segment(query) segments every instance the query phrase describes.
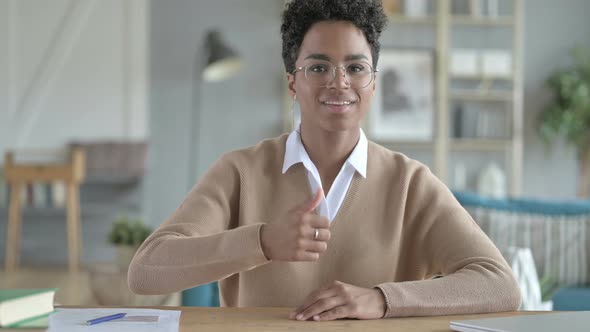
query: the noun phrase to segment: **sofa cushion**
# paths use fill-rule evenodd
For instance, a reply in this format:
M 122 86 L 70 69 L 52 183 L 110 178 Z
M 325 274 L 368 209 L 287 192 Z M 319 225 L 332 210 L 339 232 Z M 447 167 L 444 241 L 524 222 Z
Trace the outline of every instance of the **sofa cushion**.
M 590 310 L 590 284 L 586 287 L 572 287 L 562 288 L 557 291 L 552 298 L 554 310 L 569 311 L 575 311 Z

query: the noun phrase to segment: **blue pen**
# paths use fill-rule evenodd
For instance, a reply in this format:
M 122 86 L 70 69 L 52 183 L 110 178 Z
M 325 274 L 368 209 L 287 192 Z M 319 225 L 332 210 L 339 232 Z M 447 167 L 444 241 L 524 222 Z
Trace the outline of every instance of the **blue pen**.
M 122 318 L 127 314 L 125 313 L 118 313 L 112 315 L 101 317 L 93 319 L 86 321 L 87 325 L 94 325 L 100 323 L 114 320 Z

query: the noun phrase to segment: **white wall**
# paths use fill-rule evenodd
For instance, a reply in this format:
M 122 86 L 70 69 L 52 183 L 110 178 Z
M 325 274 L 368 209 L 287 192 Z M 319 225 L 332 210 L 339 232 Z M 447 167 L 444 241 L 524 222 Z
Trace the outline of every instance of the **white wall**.
M 223 153 L 236 148 L 252 145 L 264 138 L 278 135 L 282 128 L 282 85 L 284 74 L 281 57 L 280 40 L 280 15 L 283 3 L 278 0 L 225 0 L 207 1 L 173 0 L 163 1 L 151 0 L 150 120 L 150 154 L 144 204 L 147 222 L 160 225 L 179 205 L 194 183 L 193 179 L 199 177 Z M 202 68 L 204 35 L 209 28 L 219 28 L 225 40 L 240 53 L 244 64 L 242 71 L 227 81 L 203 83 L 199 77 Z M 194 169 L 189 169 L 188 155 L 191 148 L 195 154 Z M 196 141 L 190 142 L 190 130 L 196 130 Z M 197 115 L 196 122 L 190 115 Z
M 145 0 L 53 0 L 49 1 L 29 0 L 0 0 L 0 109 L 0 154 L 9 149 L 61 148 L 73 140 L 122 139 L 144 139 L 147 135 L 146 88 L 147 38 L 147 4 Z
M 525 105 L 525 138 L 524 147 L 525 151 L 523 179 L 524 194 L 528 196 L 558 199 L 567 199 L 575 197 L 577 185 L 577 175 L 578 171 L 575 152 L 571 147 L 565 145 L 562 140 L 547 150 L 536 132 L 539 115 L 550 99 L 552 92 L 546 87 L 546 80 L 555 69 L 568 65 L 571 61 L 569 56 L 572 48 L 578 45 L 590 47 L 590 20 L 587 16 L 590 12 L 590 0 L 567 0 L 563 1 L 541 0 L 528 0 L 526 4 L 525 49 L 524 71 L 525 87 L 524 95 Z

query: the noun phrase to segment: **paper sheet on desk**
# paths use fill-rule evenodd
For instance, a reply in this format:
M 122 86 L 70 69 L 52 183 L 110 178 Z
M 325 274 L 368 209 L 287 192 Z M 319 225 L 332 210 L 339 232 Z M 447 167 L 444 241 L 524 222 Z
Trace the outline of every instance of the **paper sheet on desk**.
M 155 331 L 162 332 L 177 332 L 179 329 L 179 321 L 181 312 L 177 310 L 135 309 L 126 308 L 90 308 L 86 309 L 59 309 L 49 317 L 49 327 L 48 332 L 79 332 L 90 331 L 95 332 L 110 331 L 121 331 L 132 332 L 136 331 L 147 332 Z M 126 313 L 126 317 L 131 316 L 158 316 L 157 321 L 128 321 L 123 320 L 119 321 L 116 320 L 89 326 L 85 324 L 87 320 L 114 314 L 122 312 Z

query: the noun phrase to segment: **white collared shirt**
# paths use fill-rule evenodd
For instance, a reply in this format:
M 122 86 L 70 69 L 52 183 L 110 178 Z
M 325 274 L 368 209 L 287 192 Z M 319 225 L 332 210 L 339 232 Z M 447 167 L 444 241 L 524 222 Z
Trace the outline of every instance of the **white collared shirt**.
M 328 193 L 327 197 L 324 196 L 318 210 L 320 215 L 328 218 L 331 223 L 335 217 L 345 197 L 355 172 L 366 178 L 366 173 L 368 146 L 368 141 L 362 129 L 360 129 L 360 134 L 359 141 L 337 175 Z M 322 185 L 319 172 L 311 160 L 301 141 L 299 129 L 295 129 L 289 136 L 286 142 L 286 149 L 282 171 L 283 175 L 292 165 L 302 162 L 307 171 L 308 178 L 313 196 Z

